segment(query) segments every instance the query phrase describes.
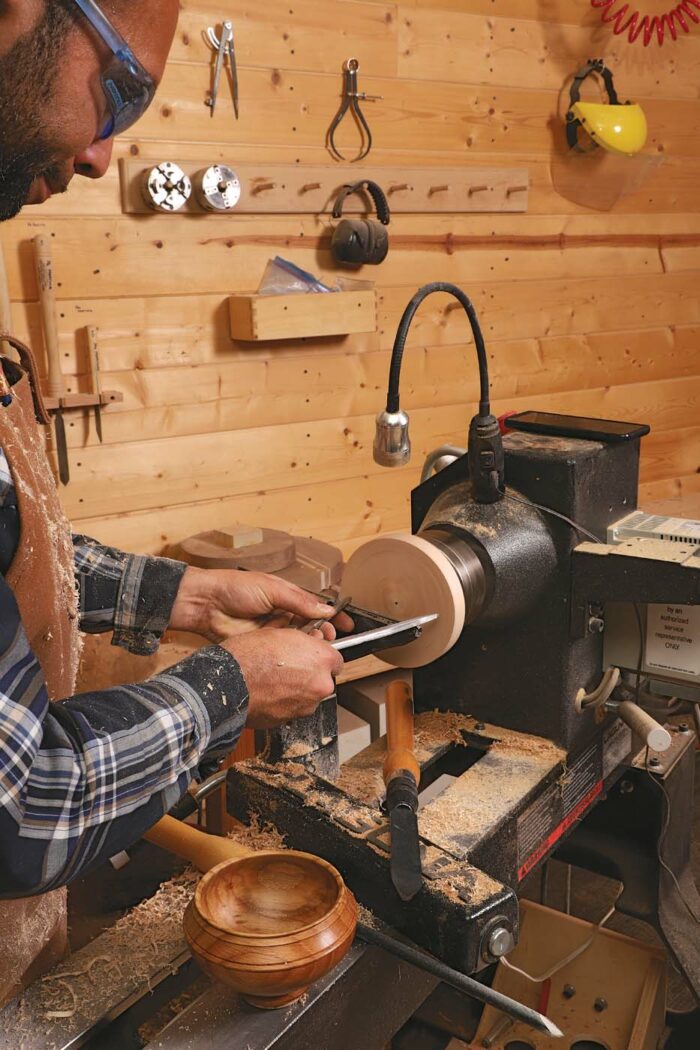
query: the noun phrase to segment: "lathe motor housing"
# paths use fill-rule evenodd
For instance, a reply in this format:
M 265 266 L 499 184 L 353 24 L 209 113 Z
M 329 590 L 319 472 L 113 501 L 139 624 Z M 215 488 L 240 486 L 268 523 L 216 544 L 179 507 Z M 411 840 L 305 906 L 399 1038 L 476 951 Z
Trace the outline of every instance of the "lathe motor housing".
M 568 751 L 577 750 L 600 729 L 592 712 L 580 714 L 574 705 L 578 690 L 595 688 L 603 671 L 603 609 L 593 608 L 583 637 L 572 631 L 571 582 L 571 551 L 590 533 L 603 541 L 611 524 L 637 507 L 639 440 L 610 443 L 512 432 L 504 438 L 507 491 L 513 494 L 494 504 L 479 504 L 472 495 L 464 456 L 414 490 L 412 497 L 412 530 L 441 547 L 460 572 L 459 564 L 475 554 L 483 570 L 480 602 L 470 601 L 474 614 L 452 649 L 433 664 L 413 671 L 416 710 L 449 710 L 470 714 L 494 724 L 548 738 Z M 531 504 L 555 511 L 569 522 Z

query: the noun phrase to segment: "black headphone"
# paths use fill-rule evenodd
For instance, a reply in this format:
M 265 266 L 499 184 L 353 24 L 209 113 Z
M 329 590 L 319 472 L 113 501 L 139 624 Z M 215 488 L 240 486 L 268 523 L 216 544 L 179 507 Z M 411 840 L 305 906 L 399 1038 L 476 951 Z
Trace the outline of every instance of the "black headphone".
M 334 204 L 332 215 L 334 219 L 340 219 L 342 215 L 342 207 L 347 196 L 363 189 L 368 192 L 374 203 L 379 221 L 360 219 L 343 219 L 334 230 L 331 243 L 331 251 L 335 261 L 346 265 L 357 266 L 364 264 L 379 265 L 387 256 L 389 244 L 388 233 L 385 227 L 390 223 L 390 210 L 386 197 L 378 184 L 369 180 L 364 180 L 344 186 Z

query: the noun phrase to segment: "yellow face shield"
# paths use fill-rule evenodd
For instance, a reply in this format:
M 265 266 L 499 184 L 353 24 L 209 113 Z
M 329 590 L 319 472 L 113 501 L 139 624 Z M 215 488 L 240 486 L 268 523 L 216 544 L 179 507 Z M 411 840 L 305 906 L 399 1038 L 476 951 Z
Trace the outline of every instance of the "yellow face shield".
M 574 76 L 570 91 L 569 109 L 566 115 L 566 136 L 570 148 L 579 152 L 587 152 L 586 145 L 579 142 L 578 133 L 580 128 L 584 129 L 592 143 L 589 149 L 599 146 L 614 153 L 631 156 L 639 152 L 645 144 L 647 136 L 647 124 L 644 112 L 638 104 L 632 103 L 621 104 L 614 88 L 612 74 L 601 59 L 591 60 Z M 580 94 L 582 83 L 590 74 L 595 74 L 601 78 L 608 97 L 608 102 L 597 102 L 581 101 Z
M 643 110 L 638 104 L 616 105 L 579 101 L 572 106 L 571 111 L 576 119 L 596 144 L 612 152 L 630 156 L 639 152 L 645 144 L 647 136 L 647 121 Z

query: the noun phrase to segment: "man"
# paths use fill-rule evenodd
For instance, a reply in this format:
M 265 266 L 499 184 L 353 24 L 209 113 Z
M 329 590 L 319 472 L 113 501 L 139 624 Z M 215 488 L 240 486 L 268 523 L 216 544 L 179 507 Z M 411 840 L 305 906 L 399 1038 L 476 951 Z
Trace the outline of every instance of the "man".
M 24 369 L 3 358 L 0 378 L 0 896 L 30 898 L 0 904 L 0 1001 L 28 977 L 31 959 L 44 948 L 43 964 L 63 948 L 66 906 L 60 888 L 85 869 L 134 842 L 179 798 L 202 760 L 230 753 L 244 725 L 267 728 L 311 712 L 332 691 L 342 660 L 329 643 L 335 632 L 330 624 L 314 636 L 280 628 L 292 617 L 331 617 L 333 610 L 294 586 L 264 574 L 197 570 L 169 560 L 128 555 L 85 537 L 72 537 L 61 513 L 36 420 L 44 415 L 29 354 L 15 341 Z M 98 179 L 108 168 L 114 135 L 132 125 L 149 104 L 164 67 L 177 21 L 178 0 L 57 0 L 0 0 L 0 219 L 65 189 L 75 173 Z M 113 631 L 113 642 L 140 654 L 154 651 L 165 628 L 193 631 L 215 643 L 142 684 L 73 696 L 79 651 L 78 627 L 87 632 Z M 266 616 L 268 626 L 251 631 Z

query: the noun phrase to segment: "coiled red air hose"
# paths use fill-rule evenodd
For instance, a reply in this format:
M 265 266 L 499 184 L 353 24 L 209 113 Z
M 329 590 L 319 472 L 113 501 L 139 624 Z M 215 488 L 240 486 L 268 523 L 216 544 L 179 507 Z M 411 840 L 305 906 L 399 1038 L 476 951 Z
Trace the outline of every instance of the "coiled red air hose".
M 663 14 L 657 15 L 642 14 L 639 10 L 631 10 L 629 3 L 623 3 L 621 7 L 614 9 L 619 0 L 591 0 L 592 7 L 602 10 L 602 22 L 613 24 L 613 31 L 617 36 L 626 32 L 630 43 L 634 43 L 641 34 L 645 48 L 655 38 L 661 47 L 667 33 L 675 42 L 679 27 L 686 35 L 691 29 L 688 19 L 697 25 L 700 21 L 700 0 L 684 0 Z

